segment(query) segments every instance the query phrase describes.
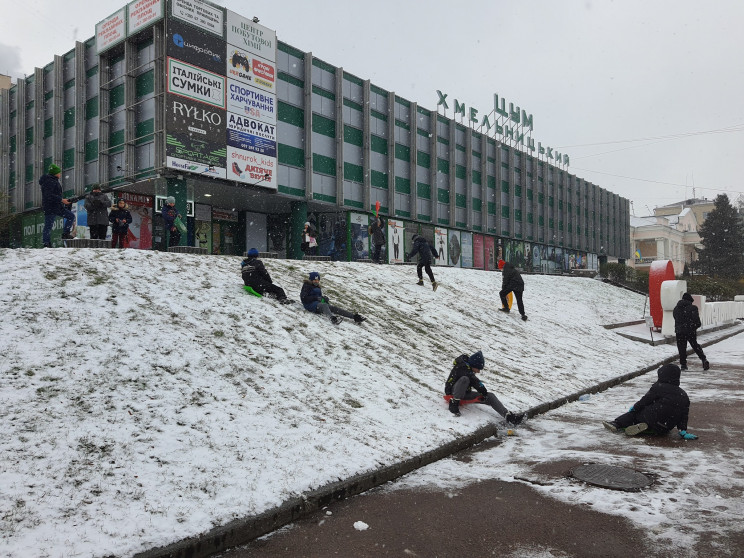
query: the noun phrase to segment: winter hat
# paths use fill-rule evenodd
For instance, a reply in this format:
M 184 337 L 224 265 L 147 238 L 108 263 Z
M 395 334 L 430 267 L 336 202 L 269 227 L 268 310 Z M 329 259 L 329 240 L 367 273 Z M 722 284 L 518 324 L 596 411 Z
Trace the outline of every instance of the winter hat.
M 309 227 L 311 225 L 310 222 L 306 222 L 305 221 L 304 226 Z
M 312 281 L 316 279 L 320 280 L 320 276 L 319 272 L 315 271 L 314 272 L 310 272 L 309 276 L 309 280 Z
M 482 370 L 485 363 L 483 355 L 480 350 L 469 357 L 468 363 L 472 368 L 476 368 Z
M 101 186 L 98 184 L 93 184 L 91 187 L 91 191 L 96 191 L 96 190 L 100 191 L 101 190 Z
M 693 296 L 688 293 L 687 292 L 683 294 L 682 299 L 687 301 L 692 302 L 694 301 Z
M 51 164 L 48 173 L 51 175 L 55 175 L 60 174 L 62 169 L 58 166 L 55 164 Z
M 670 363 L 662 366 L 658 371 L 658 381 L 662 383 L 667 383 L 678 386 L 680 384 L 681 368 L 675 364 Z
M 166 202 L 168 205 L 175 204 L 175 197 L 171 196 L 169 196 L 168 198 L 167 196 Z
M 420 236 L 417 234 L 413 234 L 412 239 L 414 241 Z
M 247 256 L 252 257 L 257 257 L 259 254 L 258 250 L 256 248 L 252 248 L 248 250 L 247 255 Z

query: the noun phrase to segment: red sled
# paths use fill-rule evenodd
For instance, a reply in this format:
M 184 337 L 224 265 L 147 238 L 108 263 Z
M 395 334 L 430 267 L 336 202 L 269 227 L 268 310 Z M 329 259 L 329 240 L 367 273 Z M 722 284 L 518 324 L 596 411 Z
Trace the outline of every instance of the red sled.
M 479 394 L 478 396 L 472 399 L 461 399 L 459 404 L 463 405 L 475 403 L 485 403 L 485 397 Z M 453 396 L 447 394 L 443 396 L 443 397 L 446 402 L 449 403 Z

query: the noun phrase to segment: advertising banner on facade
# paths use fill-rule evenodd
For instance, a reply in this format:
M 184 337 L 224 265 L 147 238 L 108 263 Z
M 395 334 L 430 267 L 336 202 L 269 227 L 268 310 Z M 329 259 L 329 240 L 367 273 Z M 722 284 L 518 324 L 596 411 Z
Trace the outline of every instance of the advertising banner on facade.
M 267 93 L 245 84 L 232 79 L 228 78 L 227 97 L 227 110 L 233 113 L 251 117 L 264 122 L 276 124 L 276 100 L 275 95 Z
M 473 267 L 477 269 L 484 269 L 485 267 L 484 240 L 484 236 L 480 234 L 473 234 Z
M 276 158 L 265 156 L 257 153 L 227 146 L 227 179 L 274 189 L 277 189 L 276 168 Z
M 266 123 L 244 116 L 228 113 L 227 132 L 227 146 L 253 152 L 270 157 L 276 157 L 277 153 L 276 132 L 276 126 Z
M 404 251 L 403 242 L 405 226 L 403 222 L 397 220 L 389 219 L 387 223 L 387 239 L 389 259 L 390 263 L 404 263 Z
M 369 257 L 369 236 L 368 232 L 369 218 L 368 214 L 354 213 L 349 212 L 349 221 L 351 244 L 351 260 L 356 261 L 361 259 L 365 259 Z
M 485 251 L 487 270 L 495 270 L 497 262 L 496 259 L 495 242 L 495 238 L 487 235 L 484 239 L 484 251 Z
M 227 57 L 226 75 L 230 78 L 234 79 L 242 83 L 252 85 L 262 90 L 269 92 L 275 92 L 276 68 L 274 63 L 257 57 L 245 50 L 229 45 L 228 44 Z
M 175 95 L 169 94 L 166 101 L 168 124 L 166 131 L 166 151 L 168 167 L 213 177 L 226 178 L 226 149 L 225 145 L 226 125 L 226 112 L 222 110 Z
M 152 249 L 153 211 L 153 197 L 149 196 L 125 192 L 118 193 L 118 199 L 125 201 L 132 216 L 132 222 L 129 227 L 125 242 L 125 246 L 129 248 L 140 249 Z
M 466 268 L 473 268 L 473 234 L 468 232 L 461 232 L 460 236 L 461 248 L 461 267 Z
M 172 0 L 171 3 L 172 8 L 171 12 L 174 17 L 182 20 L 199 27 L 222 38 L 224 37 L 224 10 L 197 0 Z
M 136 0 L 128 4 L 127 8 L 128 16 L 128 34 L 131 35 L 162 19 L 164 10 L 163 7 L 165 0 Z
M 249 19 L 227 9 L 226 41 L 231 45 L 251 52 L 267 61 L 276 62 L 276 32 L 256 23 Z
M 226 106 L 225 94 L 226 86 L 225 77 L 173 58 L 168 58 L 168 80 L 167 91 L 189 99 L 199 101 L 224 110 Z
M 456 267 L 460 267 L 461 263 L 461 255 L 460 232 L 452 230 L 448 232 L 449 243 L 449 265 Z
M 445 228 L 435 227 L 434 232 L 434 247 L 437 252 L 437 258 L 436 263 L 439 265 L 448 265 L 448 232 Z
M 192 65 L 220 75 L 225 75 L 225 43 L 221 38 L 175 19 L 169 19 L 167 27 L 167 45 L 166 52 L 169 57 L 187 62 Z
M 102 53 L 125 39 L 127 35 L 127 25 L 126 8 L 124 7 L 105 19 L 96 24 L 96 41 L 97 53 Z

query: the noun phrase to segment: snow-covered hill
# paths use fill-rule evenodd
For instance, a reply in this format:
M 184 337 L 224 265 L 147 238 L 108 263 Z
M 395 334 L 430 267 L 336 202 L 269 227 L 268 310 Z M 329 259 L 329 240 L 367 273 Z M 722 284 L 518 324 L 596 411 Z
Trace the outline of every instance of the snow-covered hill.
M 589 279 L 525 275 L 527 321 L 498 312 L 501 273 L 435 267 L 439 290 L 417 286 L 414 266 L 265 260 L 275 282 L 297 301 L 302 280 L 313 270 L 321 272 L 321 284 L 333 303 L 359 312 L 369 318 L 362 326 L 347 320 L 338 326 L 304 310 L 299 302 L 285 306 L 243 292 L 239 257 L 203 256 L 129 250 L 47 250 L 0 250 L 0 302 L 2 309 L 0 380 L 0 555 L 22 556 L 31 548 L 37 556 L 125 556 L 201 533 L 234 519 L 257 514 L 307 490 L 427 451 L 501 417 L 486 407 L 453 419 L 440 396 L 454 356 L 482 349 L 486 363 L 481 379 L 511 410 L 523 410 L 675 355 L 673 345 L 653 347 L 626 339 L 600 326 L 642 318 L 645 297 Z

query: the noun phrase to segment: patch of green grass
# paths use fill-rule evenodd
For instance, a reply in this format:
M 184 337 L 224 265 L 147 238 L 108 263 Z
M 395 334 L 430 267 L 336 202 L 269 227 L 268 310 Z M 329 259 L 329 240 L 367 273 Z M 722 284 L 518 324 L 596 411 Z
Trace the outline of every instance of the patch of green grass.
M 216 337 L 224 337 L 225 333 L 224 332 L 220 330 L 217 330 L 213 332 L 213 335 Z

